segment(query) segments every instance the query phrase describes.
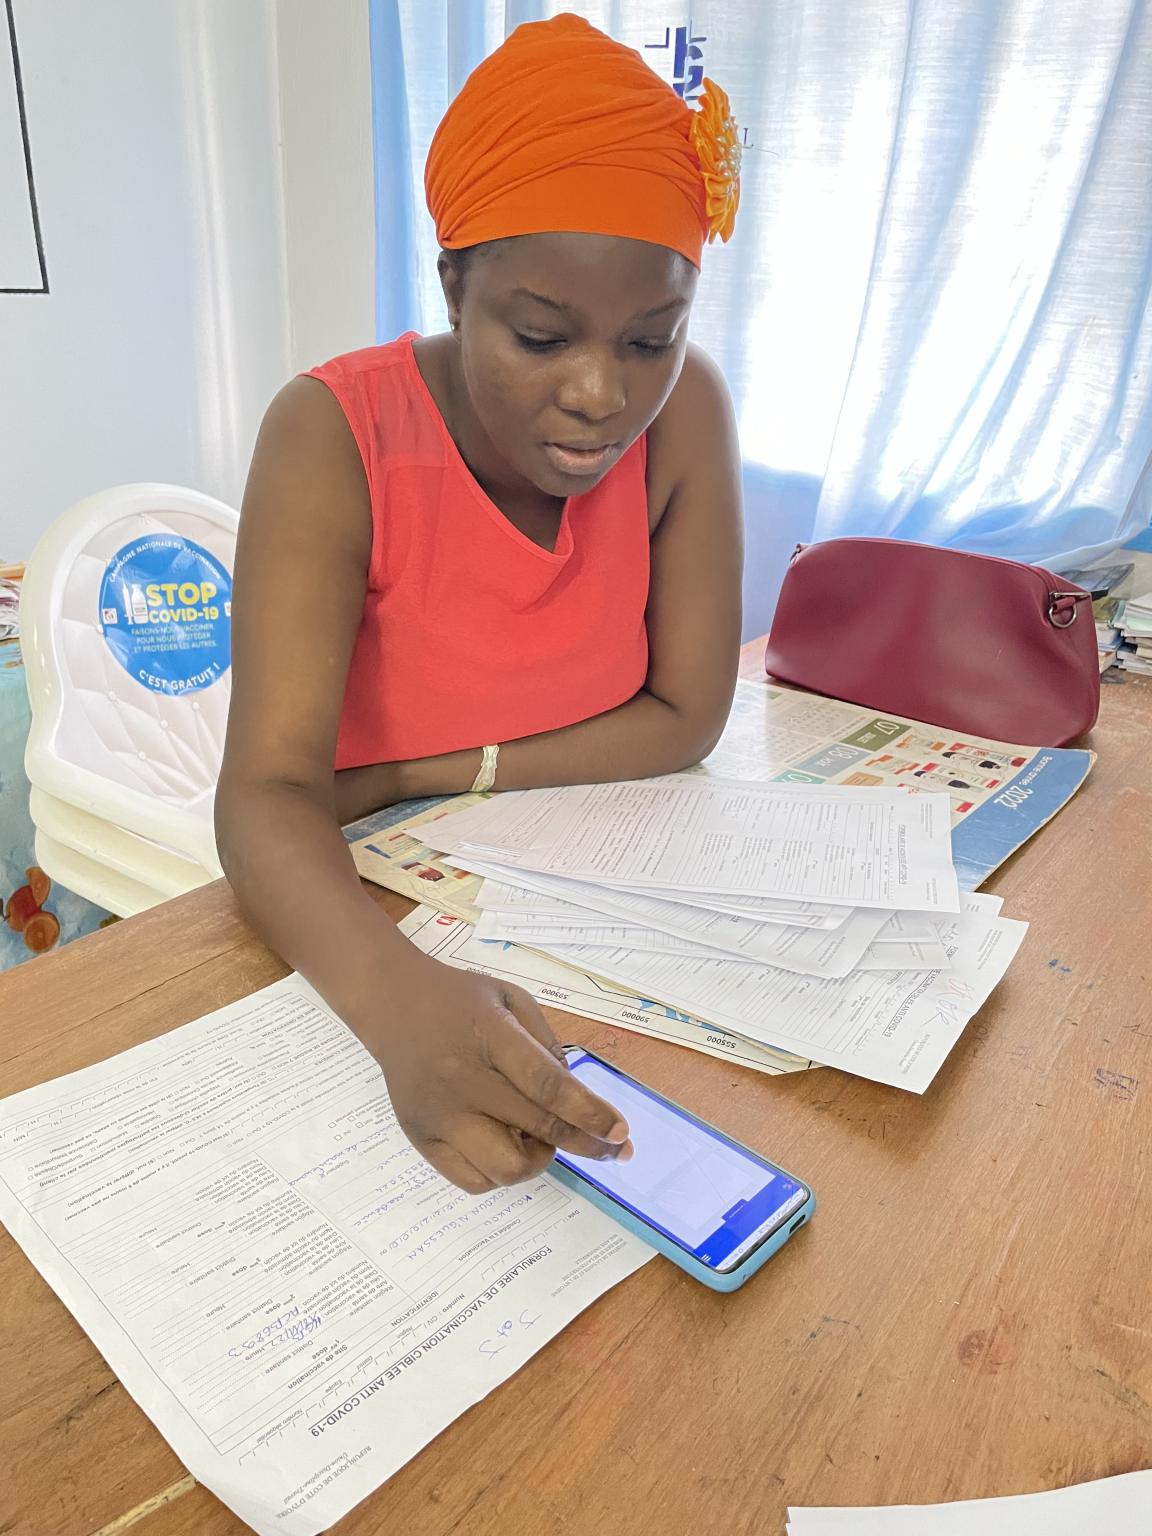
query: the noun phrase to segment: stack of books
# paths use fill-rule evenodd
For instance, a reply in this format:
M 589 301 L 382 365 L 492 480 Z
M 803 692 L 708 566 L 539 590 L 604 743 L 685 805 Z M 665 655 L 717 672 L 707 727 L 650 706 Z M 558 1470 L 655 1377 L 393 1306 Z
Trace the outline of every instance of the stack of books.
M 1063 573 L 1065 580 L 1091 592 L 1100 670 L 1102 674 L 1116 664 L 1122 636 L 1115 618 L 1122 602 L 1118 595 L 1123 584 L 1135 569 L 1132 563 Z
M 1121 639 L 1116 654 L 1116 664 L 1125 671 L 1152 676 L 1152 592 L 1141 597 L 1130 599 L 1118 606 L 1115 615 L 1115 622 Z
M 1115 621 L 1117 611 L 1121 605 L 1121 600 L 1107 595 L 1094 601 L 1093 608 L 1100 670 L 1102 674 L 1116 664 L 1121 640 L 1121 632 Z

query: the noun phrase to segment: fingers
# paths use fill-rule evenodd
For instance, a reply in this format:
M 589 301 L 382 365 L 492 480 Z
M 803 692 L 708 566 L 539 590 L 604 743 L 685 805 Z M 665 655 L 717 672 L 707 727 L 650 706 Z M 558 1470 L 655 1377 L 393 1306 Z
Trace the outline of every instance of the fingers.
M 580 1157 L 601 1160 L 619 1157 L 627 1158 L 631 1153 L 631 1142 L 613 1143 L 574 1126 L 568 1121 L 535 1103 L 518 1090 L 503 1074 L 492 1070 L 485 1085 L 482 1108 L 493 1118 L 514 1128 L 536 1141 Z M 561 1070 L 568 1071 L 567 1067 L 561 1062 Z
M 483 1195 L 499 1187 L 535 1177 L 546 1169 L 558 1147 L 574 1156 L 595 1159 L 631 1156 L 627 1125 L 618 1111 L 590 1091 L 571 1072 L 542 1011 L 526 991 L 473 977 L 465 1006 L 472 1017 L 459 1042 L 449 1038 L 447 1050 L 427 1052 L 434 1069 L 431 1083 L 418 1092 L 419 1074 L 397 1083 L 392 1091 L 402 1124 L 428 1162 L 445 1178 L 472 1195 Z M 401 1068 L 393 1063 L 393 1077 L 401 1077 Z
M 514 1184 L 537 1177 L 548 1167 L 554 1157 L 554 1148 L 522 1134 L 510 1126 L 486 1115 L 474 1114 L 462 1118 L 453 1129 L 453 1145 L 441 1142 L 425 1153 L 441 1173 L 446 1171 L 438 1157 L 444 1152 L 444 1162 L 454 1161 L 463 1176 L 444 1174 L 471 1193 L 483 1194 L 496 1187 Z M 477 1176 L 483 1187 L 476 1185 Z
M 616 1109 L 585 1087 L 551 1051 L 529 1024 L 538 1006 L 524 994 L 509 991 L 507 1006 L 509 1028 L 494 1030 L 489 1040 L 490 1062 L 520 1094 L 547 1117 L 552 1131 L 559 1122 L 617 1147 L 628 1139 L 628 1125 Z M 536 1124 L 521 1127 L 534 1135 L 539 1133 Z M 525 1001 L 532 1007 L 525 1010 Z
M 443 1141 L 429 1141 L 420 1145 L 418 1150 L 437 1172 L 451 1183 L 473 1195 L 482 1195 L 492 1190 L 498 1181 L 492 1179 L 454 1147 Z
M 508 985 L 503 990 L 503 1003 L 506 1010 L 511 1013 L 518 1023 L 559 1060 L 563 1061 L 562 1050 L 541 1007 L 529 993 L 518 987 Z

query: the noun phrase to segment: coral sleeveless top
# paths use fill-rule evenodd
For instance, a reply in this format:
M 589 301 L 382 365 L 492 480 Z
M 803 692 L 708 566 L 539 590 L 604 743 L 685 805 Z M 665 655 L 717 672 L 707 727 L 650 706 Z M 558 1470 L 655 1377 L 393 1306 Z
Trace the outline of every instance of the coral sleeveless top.
M 365 606 L 348 675 L 336 753 L 336 769 L 430 756 L 545 732 L 594 716 L 628 701 L 644 684 L 648 655 L 644 616 L 648 593 L 649 561 L 645 439 L 641 437 L 592 491 L 566 502 L 554 550 L 545 551 L 519 532 L 484 492 L 463 461 L 417 366 L 411 333 L 391 344 L 342 355 L 309 373 L 329 387 L 343 409 L 362 455 L 370 493 L 373 533 Z

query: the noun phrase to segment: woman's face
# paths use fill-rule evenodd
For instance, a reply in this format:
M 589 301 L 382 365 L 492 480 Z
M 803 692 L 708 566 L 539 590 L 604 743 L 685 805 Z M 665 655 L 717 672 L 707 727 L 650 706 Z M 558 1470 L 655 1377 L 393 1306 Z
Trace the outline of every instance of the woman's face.
M 564 498 L 589 491 L 654 420 L 678 379 L 686 348 L 688 314 L 699 274 L 689 261 L 665 247 L 625 238 L 569 233 L 519 236 L 476 249 L 460 272 L 450 260 L 442 260 L 441 271 L 451 319 L 459 336 L 462 370 L 470 404 L 493 449 L 508 467 L 547 495 Z

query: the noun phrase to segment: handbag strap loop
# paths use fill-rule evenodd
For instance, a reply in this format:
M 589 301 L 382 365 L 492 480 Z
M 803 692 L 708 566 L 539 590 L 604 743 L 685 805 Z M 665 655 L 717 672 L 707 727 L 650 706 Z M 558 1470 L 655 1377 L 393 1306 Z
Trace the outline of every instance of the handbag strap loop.
M 1079 603 L 1089 598 L 1090 594 L 1082 591 L 1070 592 L 1050 591 L 1049 596 L 1049 603 L 1047 611 L 1048 620 L 1052 627 L 1059 629 L 1067 629 L 1076 621 Z

